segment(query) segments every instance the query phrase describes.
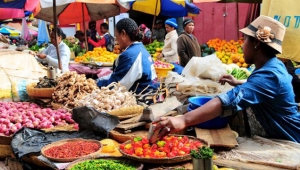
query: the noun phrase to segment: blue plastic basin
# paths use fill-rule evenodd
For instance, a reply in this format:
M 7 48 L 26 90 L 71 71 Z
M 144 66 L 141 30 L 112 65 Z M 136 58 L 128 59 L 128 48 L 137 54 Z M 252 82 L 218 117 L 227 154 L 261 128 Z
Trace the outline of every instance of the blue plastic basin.
M 204 129 L 218 129 L 226 127 L 229 122 L 231 118 L 231 116 L 225 117 L 218 116 L 218 117 L 212 119 L 208 121 L 195 125 L 196 127 Z M 191 99 L 193 100 L 191 101 L 198 101 L 198 107 L 196 106 L 195 108 L 195 104 L 190 103 L 187 109 L 188 111 L 189 112 L 199 107 L 204 104 L 211 99 L 213 98 L 206 97 L 205 99 L 202 96 L 202 100 Z M 205 102 L 203 101 L 207 101 Z M 190 99 L 189 100 L 190 102 Z
M 193 109 L 195 109 L 203 105 L 209 101 L 209 100 L 213 99 L 213 97 L 207 96 L 198 96 L 194 97 L 190 97 L 188 100 L 189 104 L 190 102 L 190 107 Z

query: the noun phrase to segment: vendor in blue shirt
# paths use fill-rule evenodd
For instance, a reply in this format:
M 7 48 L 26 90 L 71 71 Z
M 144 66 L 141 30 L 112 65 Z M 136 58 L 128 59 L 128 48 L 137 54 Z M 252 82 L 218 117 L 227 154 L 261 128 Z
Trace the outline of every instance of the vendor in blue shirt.
M 122 19 L 116 24 L 115 35 L 121 49 L 125 49 L 125 51 L 121 53 L 114 63 L 113 69 L 113 73 L 107 77 L 103 77 L 97 80 L 97 84 L 99 87 L 108 85 L 113 82 L 118 82 L 122 85 L 126 87 L 130 91 L 134 91 L 137 93 L 150 91 L 148 90 L 153 89 L 157 89 L 158 87 L 157 83 L 154 82 L 157 77 L 154 67 L 153 62 L 150 54 L 145 48 L 142 43 L 137 41 L 141 40 L 142 36 L 139 32 L 139 28 L 135 21 L 129 18 Z
M 245 34 L 245 41 L 243 46 L 244 58 L 246 63 L 255 65 L 255 69 L 249 77 L 246 82 L 242 82 L 235 79 L 230 75 L 223 76 L 220 80 L 220 84 L 228 83 L 236 87 L 224 94 L 219 95 L 202 106 L 188 113 L 181 117 L 163 117 L 158 120 L 159 123 L 156 129 L 164 128 L 159 136 L 163 136 L 169 133 L 182 130 L 186 127 L 207 121 L 218 116 L 228 116 L 250 107 L 255 115 L 256 118 L 266 133 L 266 137 L 271 138 L 284 139 L 296 142 L 300 142 L 300 114 L 294 99 L 294 94 L 291 82 L 292 78 L 288 73 L 284 65 L 280 60 L 276 58 L 276 54 L 282 53 L 282 42 L 284 38 L 286 28 L 283 24 L 272 18 L 265 16 L 260 16 L 247 27 L 239 31 Z

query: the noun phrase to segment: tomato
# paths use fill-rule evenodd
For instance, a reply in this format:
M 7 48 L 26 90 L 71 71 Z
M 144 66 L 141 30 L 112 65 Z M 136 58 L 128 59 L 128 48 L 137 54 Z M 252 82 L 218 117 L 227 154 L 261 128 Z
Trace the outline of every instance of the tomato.
M 198 148 L 202 147 L 202 143 L 200 141 L 196 141 L 193 143 L 196 148 Z
M 180 156 L 185 155 L 187 154 L 183 151 L 181 150 L 180 149 L 178 153 Z
M 144 156 L 149 155 L 150 155 L 151 151 L 150 149 L 143 149 L 143 154 Z
M 133 155 L 134 154 L 134 150 L 132 149 L 125 149 L 124 152 L 130 155 Z
M 158 148 L 157 144 L 153 144 L 151 147 L 151 149 L 157 149 Z
M 143 154 L 143 148 L 139 147 L 135 149 L 135 154 L 138 156 L 142 156 Z
M 144 149 L 149 148 L 150 148 L 150 145 L 147 143 L 143 145 L 143 147 Z
M 176 155 L 172 152 L 170 152 L 166 155 L 169 157 L 175 157 Z
M 184 151 L 185 153 L 189 154 L 191 149 L 189 146 L 183 146 L 180 150 Z
M 126 144 L 124 148 L 127 149 L 131 149 L 132 147 L 132 145 L 130 144 Z
M 142 144 L 149 144 L 149 142 L 147 138 L 143 137 L 142 140 Z
M 132 143 L 132 147 L 135 148 L 142 147 L 143 145 L 141 141 L 136 142 Z
M 121 150 L 124 150 L 125 144 L 121 144 L 120 147 Z
M 167 147 L 164 147 L 163 150 L 164 152 L 169 153 L 171 152 L 171 149 Z

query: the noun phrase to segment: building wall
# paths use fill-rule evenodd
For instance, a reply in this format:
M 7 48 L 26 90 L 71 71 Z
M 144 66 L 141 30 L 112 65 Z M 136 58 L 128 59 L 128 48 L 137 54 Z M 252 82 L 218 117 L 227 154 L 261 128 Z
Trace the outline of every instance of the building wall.
M 237 31 L 245 26 L 245 22 L 249 5 L 249 3 L 198 3 L 197 5 L 201 10 L 201 14 L 193 18 L 195 22 L 195 28 L 194 33 L 198 40 L 200 44 L 206 43 L 209 39 L 218 38 L 228 40 L 232 40 L 230 39 L 236 40 L 243 35 Z

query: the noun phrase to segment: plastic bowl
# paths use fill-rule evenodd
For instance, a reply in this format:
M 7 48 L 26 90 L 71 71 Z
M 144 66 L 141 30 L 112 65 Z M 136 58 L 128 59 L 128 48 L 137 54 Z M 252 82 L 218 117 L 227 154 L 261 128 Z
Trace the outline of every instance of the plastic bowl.
M 226 127 L 229 122 L 231 118 L 231 116 L 225 117 L 218 116 L 218 117 L 212 119 L 202 123 L 195 125 L 196 127 L 204 129 L 220 129 Z M 190 111 L 195 110 L 191 108 L 191 104 L 190 103 L 187 109 L 189 113 Z
M 213 97 L 207 96 L 198 96 L 194 97 L 190 97 L 188 100 L 189 104 L 190 102 L 190 107 L 193 109 L 195 109 L 203 105 L 209 101 L 209 100 L 213 99 Z

